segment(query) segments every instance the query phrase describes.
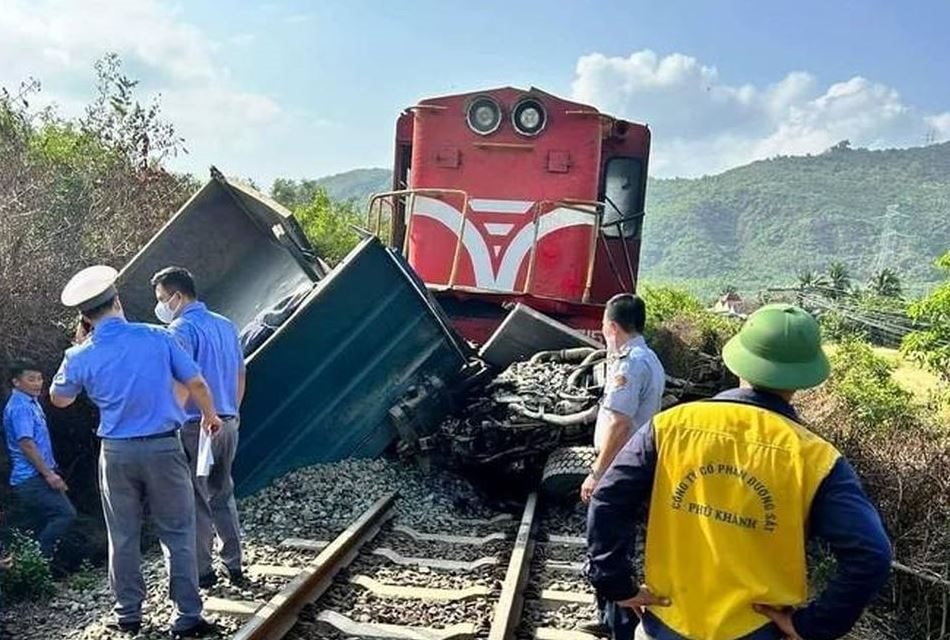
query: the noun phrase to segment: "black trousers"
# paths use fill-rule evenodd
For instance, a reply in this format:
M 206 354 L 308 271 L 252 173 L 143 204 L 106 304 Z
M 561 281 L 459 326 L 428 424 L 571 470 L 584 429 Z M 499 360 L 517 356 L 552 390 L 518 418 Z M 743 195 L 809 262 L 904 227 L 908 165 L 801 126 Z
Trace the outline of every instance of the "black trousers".
M 633 640 L 635 631 L 639 620 L 638 616 L 630 609 L 622 607 L 615 602 L 608 600 L 597 594 L 596 601 L 601 620 L 611 631 L 611 640 Z

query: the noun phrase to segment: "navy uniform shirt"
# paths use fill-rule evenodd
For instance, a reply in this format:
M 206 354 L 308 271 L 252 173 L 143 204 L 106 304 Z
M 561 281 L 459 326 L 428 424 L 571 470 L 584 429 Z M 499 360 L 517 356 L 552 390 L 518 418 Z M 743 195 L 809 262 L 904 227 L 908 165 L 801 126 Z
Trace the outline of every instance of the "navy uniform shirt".
M 665 387 L 665 372 L 657 356 L 647 345 L 643 336 L 636 336 L 623 345 L 617 354 L 609 355 L 604 394 L 596 423 L 594 437 L 594 448 L 600 452 L 607 435 L 606 426 L 609 419 L 609 411 L 617 412 L 630 418 L 632 422 L 631 436 L 636 429 L 649 421 L 661 409 L 662 399 Z
M 111 317 L 100 322 L 84 342 L 67 350 L 50 390 L 58 396 L 75 397 L 84 389 L 100 412 L 99 437 L 120 439 L 153 435 L 176 429 L 184 422 L 184 413 L 176 401 L 173 390 L 173 381 L 185 383 L 201 375 L 198 366 L 164 328 L 140 323 L 130 323 L 121 318 Z
M 244 371 L 245 364 L 238 333 L 232 322 L 223 316 L 209 311 L 202 302 L 192 302 L 185 307 L 180 315 L 169 325 L 169 329 L 189 355 L 197 362 L 210 389 L 218 412 L 223 416 L 237 416 L 239 409 L 237 394 L 239 374 Z M 186 406 L 186 415 L 189 420 L 199 420 L 200 412 L 193 401 L 189 400 Z
M 54 457 L 45 415 L 37 399 L 17 389 L 14 389 L 4 409 L 3 418 L 6 444 L 9 454 L 11 466 L 10 485 L 17 485 L 39 474 L 39 473 L 20 448 L 20 440 L 25 439 L 33 440 L 40 455 L 49 469 L 56 469 L 57 465 Z

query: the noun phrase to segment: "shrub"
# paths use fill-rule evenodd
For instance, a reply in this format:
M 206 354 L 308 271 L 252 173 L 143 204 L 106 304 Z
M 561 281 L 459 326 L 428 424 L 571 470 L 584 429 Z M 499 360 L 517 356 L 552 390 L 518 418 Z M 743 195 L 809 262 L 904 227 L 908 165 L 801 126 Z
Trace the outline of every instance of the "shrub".
M 854 413 L 855 423 L 863 428 L 872 429 L 893 429 L 905 424 L 915 411 L 912 394 L 898 385 L 892 378 L 893 365 L 874 353 L 870 345 L 859 340 L 851 339 L 840 344 L 832 357 L 832 374 L 829 380 L 829 388 L 840 397 Z
M 101 580 L 90 560 L 84 560 L 77 571 L 69 577 L 68 584 L 71 589 L 78 592 L 85 592 L 94 590 L 100 586 Z
M 27 535 L 17 530 L 12 530 L 6 554 L 12 555 L 13 561 L 12 567 L 5 571 L 0 571 L 0 586 L 4 599 L 14 602 L 29 600 L 38 600 L 49 596 L 55 591 L 49 562 L 42 554 L 38 543 Z
M 901 349 L 911 358 L 929 368 L 950 383 L 950 250 L 937 261 L 936 265 L 946 273 L 947 280 L 927 296 L 911 305 L 908 313 L 913 320 L 925 324 L 927 327 L 914 332 L 905 337 Z
M 638 291 L 638 295 L 644 299 L 647 310 L 647 323 L 648 331 L 655 328 L 679 315 L 691 315 L 703 312 L 704 308 L 700 300 L 684 289 L 668 286 L 660 286 L 642 285 Z
M 841 355 L 834 358 L 835 369 L 829 384 L 803 393 L 797 405 L 810 428 L 833 443 L 856 469 L 869 496 L 881 514 L 894 549 L 894 556 L 901 569 L 896 569 L 889 587 L 881 595 L 881 605 L 873 619 L 895 627 L 886 637 L 915 638 L 944 638 L 939 630 L 950 617 L 950 607 L 945 586 L 938 582 L 950 579 L 946 569 L 950 564 L 950 440 L 945 430 L 935 428 L 933 417 L 910 406 L 892 406 L 876 392 L 861 393 L 861 384 L 879 386 L 909 402 L 909 398 L 890 385 L 885 373 L 887 369 L 866 345 L 855 343 L 841 346 Z M 832 566 L 820 561 L 814 566 L 816 589 L 825 580 Z M 898 431 L 881 427 L 877 421 L 882 414 L 901 426 Z
M 683 392 L 683 398 L 710 396 L 737 383 L 735 377 L 725 369 L 720 356 L 722 346 L 738 329 L 740 324 L 737 320 L 716 315 L 706 310 L 700 301 L 686 290 L 666 286 L 658 287 L 645 285 L 640 288 L 640 294 L 645 300 L 647 311 L 646 338 L 662 362 L 667 374 L 689 383 Z
M 358 244 L 359 236 L 351 225 L 361 226 L 365 224 L 355 204 L 333 202 L 323 188 L 319 187 L 309 204 L 297 207 L 294 211 L 295 216 L 315 249 L 318 256 L 334 266 Z
M 59 304 L 61 288 L 78 269 L 101 262 L 120 267 L 140 249 L 196 188 L 193 179 L 164 172 L 160 161 L 178 151 L 179 140 L 161 119 L 157 105 L 140 105 L 133 95 L 134 82 L 122 74 L 119 59 L 109 55 L 97 64 L 98 93 L 82 118 L 63 118 L 50 108 L 38 112 L 30 107 L 40 83 L 32 81 L 11 92 L 0 88 L 0 208 L 0 296 L 8 306 L 0 316 L 0 372 L 13 357 L 32 356 L 51 379 L 72 334 L 77 317 Z M 70 471 L 70 484 L 75 487 L 74 499 L 84 511 L 100 510 L 95 478 L 97 443 L 93 435 L 97 416 L 87 403 L 81 401 L 66 411 L 48 412 L 57 456 Z

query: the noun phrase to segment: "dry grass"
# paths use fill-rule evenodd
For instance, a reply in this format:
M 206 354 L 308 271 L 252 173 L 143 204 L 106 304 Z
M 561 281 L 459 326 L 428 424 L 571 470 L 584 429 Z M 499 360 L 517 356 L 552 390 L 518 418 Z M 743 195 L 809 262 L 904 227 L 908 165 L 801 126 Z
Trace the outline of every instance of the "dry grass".
M 857 423 L 852 409 L 826 387 L 803 394 L 798 404 L 811 428 L 836 445 L 857 470 L 870 497 L 880 510 L 894 548 L 895 559 L 918 575 L 896 570 L 881 608 L 877 613 L 889 622 L 877 626 L 896 626 L 900 631 L 891 637 L 933 640 L 950 637 L 950 587 L 934 583 L 933 578 L 950 582 L 950 435 L 945 427 L 935 428 L 932 417 L 909 408 L 906 420 L 897 432 Z

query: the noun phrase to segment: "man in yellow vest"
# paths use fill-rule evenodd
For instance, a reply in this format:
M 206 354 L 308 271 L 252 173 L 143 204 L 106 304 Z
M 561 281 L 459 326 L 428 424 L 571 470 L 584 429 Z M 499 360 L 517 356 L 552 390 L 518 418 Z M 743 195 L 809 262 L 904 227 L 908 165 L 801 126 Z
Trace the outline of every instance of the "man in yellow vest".
M 598 483 L 588 513 L 588 577 L 599 593 L 635 611 L 642 618 L 636 634 L 639 639 L 740 640 L 830 640 L 846 634 L 888 578 L 892 551 L 878 514 L 864 492 L 854 470 L 833 446 L 806 429 L 790 403 L 795 391 L 816 386 L 827 378 L 830 366 L 822 350 L 819 326 L 809 314 L 792 305 L 768 305 L 754 313 L 722 352 L 725 363 L 741 380 L 741 386 L 707 401 L 684 404 L 660 413 L 633 436 Z M 837 571 L 821 594 L 808 604 L 805 543 L 813 537 L 824 541 L 837 559 Z M 628 557 L 632 534 L 644 506 L 648 506 L 644 584 L 637 589 Z

